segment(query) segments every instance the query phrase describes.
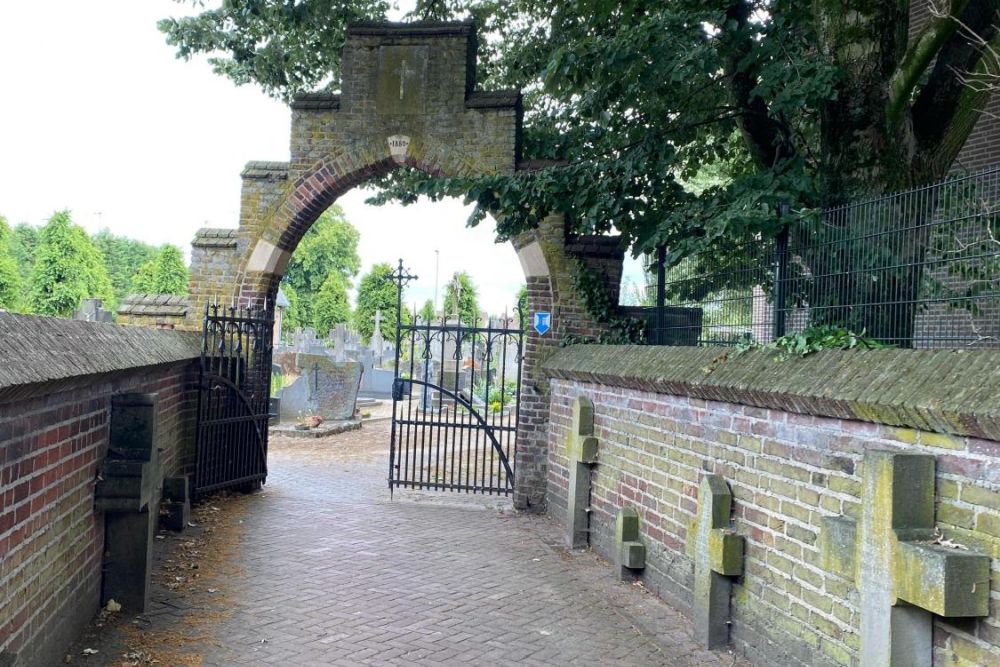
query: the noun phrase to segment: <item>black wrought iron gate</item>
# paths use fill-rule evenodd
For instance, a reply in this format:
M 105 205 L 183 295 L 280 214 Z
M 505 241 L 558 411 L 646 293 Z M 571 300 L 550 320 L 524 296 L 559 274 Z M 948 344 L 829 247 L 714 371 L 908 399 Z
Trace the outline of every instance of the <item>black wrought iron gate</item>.
M 266 308 L 225 307 L 213 305 L 207 306 L 204 316 L 196 445 L 196 468 L 194 478 L 194 490 L 199 496 L 211 491 L 232 487 L 252 488 L 263 483 L 267 473 L 268 426 L 272 352 L 273 316 Z
M 390 449 L 389 489 L 402 488 L 461 491 L 472 493 L 508 495 L 513 491 L 515 451 L 523 343 L 521 316 L 492 318 L 489 322 L 464 321 L 457 315 L 441 317 L 438 321 L 421 321 L 415 312 L 410 323 L 403 323 L 402 298 L 404 285 L 417 277 L 407 274 L 401 261 L 394 276 L 398 284 L 395 371 Z

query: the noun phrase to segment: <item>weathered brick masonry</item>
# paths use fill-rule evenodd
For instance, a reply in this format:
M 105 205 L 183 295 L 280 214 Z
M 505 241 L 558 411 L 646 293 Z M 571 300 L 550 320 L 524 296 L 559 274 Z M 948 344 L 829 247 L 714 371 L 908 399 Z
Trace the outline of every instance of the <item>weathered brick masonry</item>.
M 859 517 L 863 452 L 874 448 L 933 454 L 937 462 L 936 498 L 938 527 L 946 538 L 992 557 L 991 617 L 955 620 L 935 617 L 935 665 L 1000 665 L 1000 405 L 1000 352 L 906 351 L 825 352 L 806 359 L 775 361 L 771 352 L 753 352 L 735 359 L 723 359 L 717 349 L 577 346 L 557 352 L 545 365 L 551 380 L 551 421 L 549 429 L 548 508 L 559 518 L 566 512 L 568 475 L 564 446 L 570 431 L 571 401 L 582 394 L 593 400 L 599 460 L 592 473 L 591 545 L 609 558 L 613 556 L 615 513 L 628 505 L 640 511 L 642 536 L 648 555 L 644 583 L 683 610 L 692 609 L 693 562 L 685 553 L 689 522 L 694 518 L 699 479 L 707 472 L 723 476 L 732 488 L 735 530 L 746 539 L 745 569 L 732 591 L 732 642 L 760 665 L 850 665 L 859 662 L 859 598 L 854 582 L 821 568 L 818 540 L 824 516 Z
M 158 400 L 156 432 L 164 476 L 181 472 L 191 461 L 196 395 L 198 340 L 189 333 L 150 330 L 0 313 L 0 654 L 17 654 L 19 666 L 48 666 L 61 663 L 63 649 L 97 610 L 100 596 L 104 542 L 104 515 L 94 509 L 94 497 L 99 465 L 107 453 L 111 396 L 125 392 L 156 393 Z

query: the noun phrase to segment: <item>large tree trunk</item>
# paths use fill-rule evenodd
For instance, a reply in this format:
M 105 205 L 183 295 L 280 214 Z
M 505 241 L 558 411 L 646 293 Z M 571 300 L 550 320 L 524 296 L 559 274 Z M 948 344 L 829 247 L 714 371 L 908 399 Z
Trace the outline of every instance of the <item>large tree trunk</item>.
M 821 50 L 844 74 L 838 85 L 836 98 L 821 108 L 821 187 L 824 206 L 839 205 L 866 195 L 890 191 L 910 184 L 915 145 L 907 122 L 890 122 L 888 116 L 889 82 L 906 49 L 909 12 L 909 2 L 905 0 L 814 0 Z
M 820 48 L 843 72 L 836 99 L 825 104 L 821 111 L 821 194 L 824 207 L 841 206 L 915 185 L 917 148 L 908 113 L 890 118 L 890 81 L 907 48 L 910 3 L 906 0 L 816 0 L 814 5 L 819 23 Z M 848 208 L 826 216 L 808 248 L 813 279 L 810 301 L 815 310 L 814 323 L 843 326 L 901 346 L 909 346 L 913 339 L 917 297 L 927 244 L 924 211 L 913 210 L 910 202 L 884 201 Z

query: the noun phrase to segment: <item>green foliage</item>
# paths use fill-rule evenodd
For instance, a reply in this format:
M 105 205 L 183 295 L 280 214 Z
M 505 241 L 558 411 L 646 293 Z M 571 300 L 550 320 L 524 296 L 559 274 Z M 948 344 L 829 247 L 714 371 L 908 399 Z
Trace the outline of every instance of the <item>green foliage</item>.
M 196 16 L 164 19 L 157 25 L 166 35 L 168 44 L 177 47 L 177 56 L 186 60 L 205 53 L 216 72 L 228 77 L 238 85 L 257 81 L 269 94 L 288 100 L 294 92 L 307 89 L 328 78 L 331 88 L 339 87 L 340 68 L 338 59 L 344 43 L 346 28 L 349 23 L 365 19 L 384 19 L 389 3 L 379 0 L 306 0 L 297 2 L 236 0 L 224 2 L 216 9 L 207 10 Z
M 351 317 L 351 312 L 348 295 L 348 285 L 340 273 L 331 272 L 321 287 L 316 297 L 313 312 L 313 322 L 316 330 L 320 335 L 324 335 L 338 324 L 348 322 Z
M 836 349 L 840 350 L 859 349 L 884 349 L 894 347 L 867 336 L 865 332 L 857 333 L 841 327 L 822 325 L 808 328 L 800 332 L 789 333 L 776 339 L 767 347 L 778 350 L 782 357 L 795 356 L 803 357 L 822 350 Z
M 495 404 L 498 406 L 502 403 L 505 407 L 513 404 L 517 391 L 517 386 L 516 382 L 507 382 L 502 385 L 493 384 L 489 385 L 484 384 L 477 386 L 476 393 L 484 402 L 491 405 Z
M 480 312 L 478 301 L 477 289 L 468 273 L 463 271 L 456 273 L 446 285 L 443 306 L 443 313 L 446 318 L 452 318 L 457 310 L 461 322 L 474 327 L 480 318 Z
M 354 314 L 354 326 L 365 342 L 369 342 L 374 331 L 374 320 L 377 309 L 382 312 L 381 333 L 385 340 L 395 341 L 396 334 L 397 286 L 392 276 L 393 268 L 389 263 L 379 263 L 372 266 L 368 273 L 363 275 L 358 286 L 356 308 Z M 412 320 L 409 311 L 404 308 L 402 311 L 404 324 Z
M 0 310 L 17 311 L 21 300 L 21 278 L 17 262 L 11 251 L 11 243 L 13 234 L 5 218 L 0 215 Z
M 103 229 L 93 236 L 94 243 L 101 253 L 114 290 L 115 302 L 119 304 L 124 297 L 134 292 L 133 285 L 143 265 L 155 258 L 158 250 L 150 245 L 130 238 L 114 235 L 109 229 Z M 105 307 L 111 309 L 112 305 L 106 303 Z
M 304 311 L 301 304 L 301 300 L 295 288 L 283 280 L 281 284 L 281 289 L 288 301 L 289 305 L 284 313 L 283 328 L 283 333 L 290 334 L 301 327 L 303 329 L 311 325 L 309 314 Z
M 670 264 L 699 250 L 715 251 L 727 239 L 748 240 L 771 236 L 779 229 L 774 210 L 781 201 L 798 211 L 934 179 L 945 173 L 984 104 L 956 81 L 988 50 L 969 51 L 955 23 L 938 29 L 941 38 L 924 42 L 926 57 L 904 59 L 908 44 L 897 28 L 906 24 L 909 2 L 871 2 L 845 8 L 844 3 L 791 0 L 673 0 L 665 3 L 642 0 L 419 0 L 410 18 L 475 19 L 481 30 L 479 84 L 485 90 L 516 88 L 524 91 L 523 151 L 527 158 L 555 161 L 548 168 L 467 178 L 433 178 L 415 171 L 398 170 L 381 180 L 376 202 L 459 196 L 476 205 L 469 223 L 476 224 L 489 212 L 502 214 L 497 232 L 503 239 L 535 226 L 549 212 L 565 213 L 577 232 L 621 231 L 637 253 L 666 245 Z M 239 84 L 254 82 L 279 99 L 320 86 L 336 91 L 341 85 L 340 53 L 349 20 L 384 18 L 386 0 L 239 0 L 189 18 L 164 20 L 159 26 L 180 57 L 208 54 L 216 70 Z M 999 33 L 987 11 L 975 13 L 975 3 L 964 3 L 963 17 L 989 41 Z
M 516 326 L 519 328 L 524 328 L 525 322 L 521 320 L 530 316 L 528 312 L 528 297 L 527 286 L 525 285 L 521 287 L 516 296 L 516 306 L 514 315 L 516 322 Z
M 419 310 L 418 315 L 423 322 L 433 322 L 436 318 L 436 314 L 433 302 L 431 299 L 427 299 Z
M 301 322 L 300 326 L 314 326 L 318 332 L 326 325 L 318 320 L 315 307 L 321 291 L 330 277 L 335 275 L 346 285 L 360 270 L 360 259 L 356 251 L 361 234 L 347 221 L 341 208 L 335 204 L 322 214 L 303 237 L 293 255 L 282 284 L 291 286 L 298 298 L 295 319 Z M 325 320 L 330 319 L 326 313 Z
M 38 314 L 69 317 L 84 298 L 100 298 L 106 303 L 113 303 L 113 289 L 99 251 L 81 226 L 73 224 L 68 211 L 62 211 L 53 215 L 40 232 L 34 268 L 31 279 L 30 306 L 32 311 Z
M 131 293 L 144 294 L 187 295 L 189 276 L 180 248 L 166 243 L 158 250 L 153 258 L 143 263 L 135 275 L 131 288 Z
M 39 236 L 39 229 L 22 222 L 15 226 L 10 241 L 10 250 L 17 263 L 21 276 L 30 276 L 33 272 Z
M 735 345 L 733 353 L 725 353 L 724 358 L 734 358 L 754 349 L 761 348 L 779 352 L 775 360 L 785 360 L 793 356 L 804 357 L 823 350 L 886 349 L 896 347 L 866 335 L 865 331 L 857 333 L 846 328 L 832 325 L 817 325 L 799 331 L 786 334 L 765 345 L 754 342 L 749 336 L 744 337 Z
M 645 337 L 645 325 L 642 321 L 622 315 L 618 305 L 612 301 L 603 277 L 589 270 L 582 261 L 577 260 L 575 279 L 576 292 L 581 296 L 588 314 L 597 322 L 608 325 L 609 330 L 603 333 L 596 339 L 571 335 L 564 337 L 562 345 L 595 342 L 606 344 L 632 344 L 641 343 Z

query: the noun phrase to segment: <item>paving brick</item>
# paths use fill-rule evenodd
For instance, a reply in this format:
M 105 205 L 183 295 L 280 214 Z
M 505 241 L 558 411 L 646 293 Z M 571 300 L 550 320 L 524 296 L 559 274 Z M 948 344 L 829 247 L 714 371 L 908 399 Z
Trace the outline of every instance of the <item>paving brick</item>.
M 557 545 L 558 525 L 546 516 L 514 512 L 506 499 L 423 493 L 389 494 L 384 481 L 388 427 L 368 424 L 362 431 L 312 441 L 273 439 L 271 447 L 270 476 L 263 492 L 239 500 L 247 505 L 232 565 L 238 573 L 220 586 L 225 611 L 202 600 L 166 615 L 162 607 L 185 605 L 158 596 L 156 621 L 165 631 L 198 625 L 198 616 L 220 619 L 187 646 L 172 646 L 175 653 L 198 655 L 205 665 L 580 665 L 690 666 L 746 665 L 727 654 L 701 653 L 687 635 L 688 620 L 641 587 L 615 582 L 610 564 L 588 551 L 569 552 Z M 111 644 L 100 647 L 100 656 L 121 655 L 125 648 Z M 105 664 L 94 657 L 72 663 L 88 667 Z

